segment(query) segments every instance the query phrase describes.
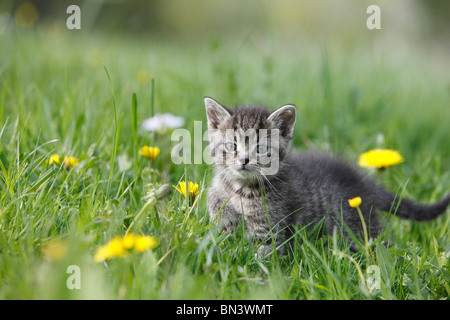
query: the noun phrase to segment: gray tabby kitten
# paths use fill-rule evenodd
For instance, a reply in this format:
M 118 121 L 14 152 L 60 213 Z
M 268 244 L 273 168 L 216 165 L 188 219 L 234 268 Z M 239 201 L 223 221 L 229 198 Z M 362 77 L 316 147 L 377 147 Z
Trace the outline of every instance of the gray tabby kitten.
M 375 209 L 394 212 L 397 216 L 418 221 L 433 219 L 444 212 L 450 201 L 450 195 L 432 205 L 416 204 L 407 199 L 399 199 L 379 186 L 356 168 L 344 162 L 326 155 L 314 153 L 296 154 L 289 152 L 290 144 L 293 137 L 296 118 L 296 108 L 292 105 L 286 105 L 272 112 L 260 107 L 252 106 L 239 107 L 233 110 L 223 106 L 211 98 L 205 98 L 211 154 L 216 168 L 216 172 L 208 193 L 208 205 L 211 218 L 219 220 L 220 226 L 229 232 L 243 221 L 248 235 L 261 242 L 260 255 L 269 253 L 273 249 L 272 238 L 280 252 L 283 252 L 281 244 L 290 236 L 290 227 L 296 224 L 311 227 L 323 221 L 326 232 L 331 233 L 337 227 L 349 238 L 347 228 L 342 228 L 342 224 L 346 225 L 357 237 L 362 235 L 362 224 L 355 208 L 349 206 L 348 200 L 358 196 L 363 199 L 360 208 L 363 213 L 369 236 L 374 238 L 380 233 L 380 225 Z

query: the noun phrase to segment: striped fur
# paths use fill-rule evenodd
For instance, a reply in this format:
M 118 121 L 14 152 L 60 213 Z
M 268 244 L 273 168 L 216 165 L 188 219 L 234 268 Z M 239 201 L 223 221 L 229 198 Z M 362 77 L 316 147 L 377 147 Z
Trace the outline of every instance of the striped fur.
M 434 205 L 417 205 L 406 198 L 401 201 L 378 185 L 355 167 L 343 161 L 326 154 L 311 153 L 297 154 L 289 152 L 295 124 L 295 107 L 290 104 L 272 112 L 260 107 L 247 106 L 230 109 L 209 98 L 205 98 L 205 102 L 208 121 L 208 130 L 216 172 L 208 192 L 208 203 L 211 219 L 218 218 L 220 225 L 227 231 L 232 231 L 238 223 L 244 222 L 248 235 L 261 241 L 260 254 L 265 254 L 272 251 L 271 240 L 275 240 L 277 247 L 282 251 L 281 244 L 290 236 L 291 226 L 298 224 L 311 228 L 322 222 L 324 232 L 332 233 L 336 229 L 350 238 L 349 231 L 360 237 L 362 233 L 361 221 L 355 209 L 349 206 L 348 199 L 358 196 L 363 199 L 360 207 L 370 236 L 375 237 L 380 233 L 380 224 L 376 212 L 376 208 L 394 213 L 403 218 L 418 220 L 430 220 L 445 212 L 450 200 L 450 195 Z M 246 146 L 241 132 L 252 129 L 280 130 L 278 150 L 272 148 L 268 151 L 278 155 L 279 159 L 279 167 L 276 174 L 266 175 L 257 157 L 244 166 L 239 160 L 245 152 L 255 152 L 255 146 Z M 227 143 L 236 143 L 236 150 L 231 152 L 223 146 Z M 234 133 L 233 137 L 224 137 L 225 132 L 231 128 Z

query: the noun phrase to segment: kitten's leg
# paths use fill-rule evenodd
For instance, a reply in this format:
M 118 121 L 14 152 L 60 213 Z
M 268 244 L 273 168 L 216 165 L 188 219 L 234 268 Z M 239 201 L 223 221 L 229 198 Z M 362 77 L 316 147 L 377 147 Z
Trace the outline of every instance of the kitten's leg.
M 239 222 L 240 221 L 239 216 L 234 210 L 222 210 L 220 213 L 220 218 L 219 225 L 225 232 L 230 233 L 235 229 Z
M 258 248 L 257 256 L 260 258 L 264 258 L 268 256 L 274 252 L 274 247 L 271 240 L 269 244 L 266 242 L 261 244 Z M 282 242 L 280 241 L 275 241 L 275 245 L 276 249 L 278 255 L 284 255 L 285 251 L 283 246 L 281 246 Z
M 284 255 L 284 246 L 282 246 L 285 233 L 283 226 L 278 223 L 270 231 L 269 225 L 265 216 L 264 219 L 256 220 L 258 219 L 246 219 L 247 228 L 247 232 L 249 236 L 255 239 L 260 245 L 257 252 L 258 257 L 263 258 L 274 252 L 274 247 L 279 255 Z
M 235 226 L 239 223 L 241 215 L 234 210 L 230 205 L 224 204 L 227 201 L 217 201 L 214 203 L 209 203 L 209 207 L 210 217 L 212 221 L 217 222 L 217 219 L 220 228 L 227 232 L 232 232 Z

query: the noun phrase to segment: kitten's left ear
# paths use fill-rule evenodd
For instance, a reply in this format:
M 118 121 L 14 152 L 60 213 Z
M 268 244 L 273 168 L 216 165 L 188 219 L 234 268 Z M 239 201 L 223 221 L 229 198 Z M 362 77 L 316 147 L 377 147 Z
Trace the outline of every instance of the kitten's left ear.
M 285 105 L 271 113 L 267 120 L 272 123 L 275 127 L 279 129 L 282 136 L 291 139 L 293 138 L 296 119 L 296 107 L 293 105 Z
M 204 97 L 206 98 L 204 99 L 206 111 L 208 123 L 208 127 L 212 129 L 217 129 L 219 125 L 231 117 L 230 110 L 223 106 L 213 99 L 208 97 Z

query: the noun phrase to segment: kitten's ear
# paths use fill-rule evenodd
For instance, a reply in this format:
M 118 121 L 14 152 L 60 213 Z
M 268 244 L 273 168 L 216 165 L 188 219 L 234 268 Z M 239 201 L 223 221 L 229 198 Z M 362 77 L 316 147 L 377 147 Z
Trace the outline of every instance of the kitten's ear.
M 213 99 L 206 97 L 204 99 L 206 111 L 208 123 L 208 127 L 212 129 L 217 129 L 220 124 L 231 117 L 230 111 L 226 108 Z
M 282 136 L 290 139 L 293 138 L 296 119 L 296 107 L 293 105 L 285 105 L 271 113 L 267 120 L 272 123 L 275 127 L 279 129 Z

